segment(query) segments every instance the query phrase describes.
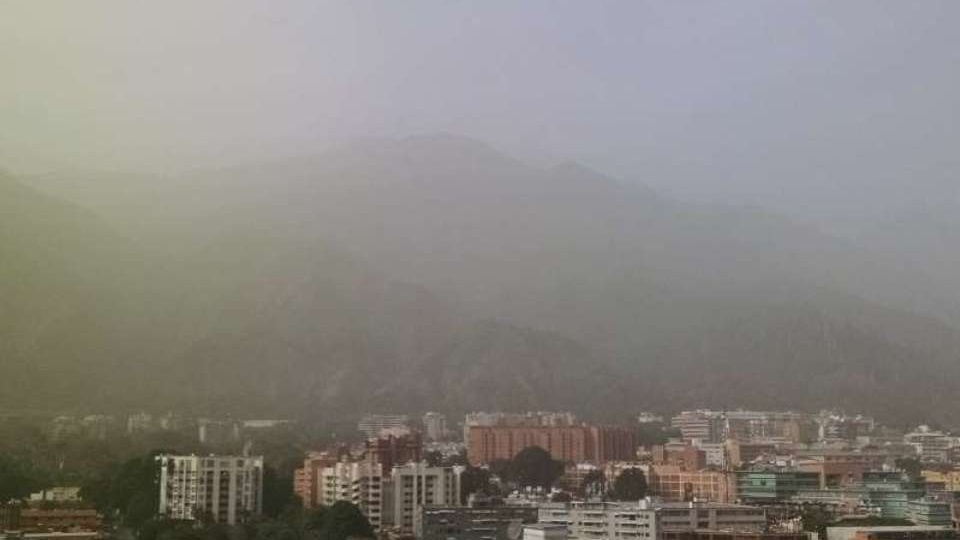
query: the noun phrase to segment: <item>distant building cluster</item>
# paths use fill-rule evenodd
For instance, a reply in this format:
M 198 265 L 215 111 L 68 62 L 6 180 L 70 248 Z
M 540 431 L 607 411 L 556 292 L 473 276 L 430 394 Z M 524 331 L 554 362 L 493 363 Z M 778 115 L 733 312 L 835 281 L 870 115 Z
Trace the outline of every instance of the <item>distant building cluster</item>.
M 635 415 L 635 425 L 593 425 L 568 412 L 474 412 L 463 417 L 461 443 L 454 440 L 446 415 L 426 412 L 416 425 L 405 415 L 366 415 L 357 425 L 366 442 L 351 450 L 346 447 L 310 454 L 297 474 L 296 490 L 306 506 L 327 505 L 345 499 L 357 505 L 379 531 L 433 540 L 557 540 L 561 539 L 752 540 L 808 540 L 798 517 L 803 510 L 815 507 L 837 520 L 888 519 L 915 524 L 895 529 L 859 527 L 844 540 L 907 538 L 893 533 L 942 540 L 935 531 L 952 531 L 957 508 L 952 492 L 960 492 L 960 440 L 924 425 L 904 434 L 883 426 L 870 417 L 829 411 L 812 414 L 787 411 L 705 410 L 683 411 L 670 417 L 648 412 Z M 483 468 L 510 460 L 529 447 L 539 447 L 565 466 L 553 493 L 570 493 L 571 502 L 553 502 L 550 492 L 514 492 L 497 499 L 473 495 L 466 501 L 461 492 L 463 467 L 427 464 L 428 453 L 453 461 L 463 451 L 469 466 Z M 630 468 L 641 471 L 646 483 L 646 500 L 614 502 L 603 500 L 617 478 Z M 905 471 L 906 463 L 914 463 L 916 471 Z
M 925 425 L 897 431 L 867 416 L 831 411 L 813 412 L 696 409 L 667 416 L 650 412 L 637 413 L 628 425 L 594 425 L 569 412 L 471 412 L 460 423 L 439 412 L 364 415 L 357 424 L 358 439 L 347 438 L 308 454 L 294 476 L 294 491 L 305 507 L 329 506 L 344 500 L 357 506 L 383 538 L 441 540 L 956 540 L 960 518 L 960 437 Z M 194 435 L 203 448 L 245 447 L 241 455 L 158 455 L 158 514 L 177 520 L 235 525 L 259 517 L 263 507 L 263 457 L 246 455 L 251 435 L 299 428 L 288 420 L 235 420 L 135 413 L 123 420 L 107 415 L 55 418 L 50 424 L 51 438 L 137 436 L 172 430 Z M 0 506 L 0 530 L 96 534 L 103 518 L 81 502 L 79 487 L 61 486 L 38 490 L 21 504 Z M 550 489 L 509 484 L 505 465 L 529 448 L 540 447 L 555 463 L 556 479 Z M 813 510 L 829 522 L 840 523 L 816 539 L 803 517 Z M 618 482 L 629 474 L 642 480 L 640 489 L 624 500 Z M 480 478 L 489 490 L 477 489 Z
M 397 434 L 396 425 L 377 430 L 380 436 L 367 439 L 360 453 L 353 453 L 342 447 L 337 451 L 311 453 L 295 474 L 295 491 L 306 507 L 329 506 L 339 501 L 354 503 L 364 514 L 376 530 L 387 529 L 410 533 L 417 527 L 421 509 L 428 506 L 458 506 L 462 504 L 461 491 L 462 466 L 432 466 L 423 461 L 423 442 L 420 433 Z M 360 428 L 365 430 L 374 423 L 365 421 Z

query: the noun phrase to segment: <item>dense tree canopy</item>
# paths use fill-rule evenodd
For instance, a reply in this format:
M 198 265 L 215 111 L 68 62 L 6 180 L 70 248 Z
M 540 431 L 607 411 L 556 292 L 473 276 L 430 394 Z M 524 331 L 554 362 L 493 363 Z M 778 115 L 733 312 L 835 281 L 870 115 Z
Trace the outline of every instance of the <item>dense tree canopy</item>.
M 615 480 L 611 494 L 612 498 L 621 501 L 632 501 L 641 499 L 645 497 L 647 492 L 647 485 L 646 478 L 642 470 L 638 468 L 629 468 L 620 473 Z
M 323 526 L 320 530 L 320 540 L 346 540 L 350 538 L 374 538 L 374 533 L 372 527 L 367 519 L 356 505 L 343 501 L 338 501 L 327 510 L 323 522 Z
M 562 463 L 553 459 L 547 451 L 536 446 L 523 449 L 515 456 L 507 468 L 507 479 L 521 487 L 538 487 L 546 489 L 550 488 L 559 477 L 563 474 L 564 468 Z
M 32 491 L 41 487 L 42 481 L 36 471 L 31 470 L 28 464 L 0 455 L 0 502 L 27 497 Z
M 296 497 L 293 490 L 293 480 L 292 475 L 282 474 L 269 465 L 265 465 L 263 472 L 263 511 L 264 515 L 273 518 L 277 517 L 285 508 L 295 501 Z
M 491 474 L 489 470 L 477 467 L 469 466 L 463 472 L 460 477 L 461 495 L 461 500 L 466 502 L 469 495 L 476 493 L 479 494 L 489 495 L 493 494 L 492 489 L 490 484 Z

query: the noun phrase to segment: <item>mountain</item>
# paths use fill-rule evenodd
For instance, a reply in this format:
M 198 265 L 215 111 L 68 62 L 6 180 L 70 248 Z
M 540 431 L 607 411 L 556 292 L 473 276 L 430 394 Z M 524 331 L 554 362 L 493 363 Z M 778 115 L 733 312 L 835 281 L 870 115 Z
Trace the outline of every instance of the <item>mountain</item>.
M 859 243 L 884 256 L 922 264 L 929 274 L 941 282 L 947 283 L 953 288 L 960 286 L 960 205 L 960 196 L 955 194 L 942 197 L 936 201 L 922 204 L 908 205 L 896 212 L 890 212 L 888 216 L 865 230 L 858 239 Z
M 263 227 L 240 227 L 181 249 L 176 257 L 152 254 L 147 244 L 116 233 L 109 225 L 86 210 L 33 191 L 7 177 L 0 179 L 0 256 L 1 338 L 3 360 L 0 364 L 0 407 L 94 410 L 141 407 L 190 411 L 200 414 L 272 414 L 305 415 L 318 408 L 329 414 L 350 414 L 372 408 L 433 407 L 437 389 L 423 384 L 427 363 L 470 366 L 477 384 L 492 387 L 502 371 L 503 357 L 573 354 L 572 341 L 547 333 L 489 321 L 474 320 L 421 287 L 391 280 L 326 243 L 291 237 Z M 534 396 L 563 396 L 556 406 L 573 407 L 571 388 L 591 378 L 582 371 L 561 370 L 550 377 L 541 377 L 545 367 L 520 364 L 510 370 L 507 385 L 515 378 L 524 382 L 501 394 L 476 393 L 462 400 L 454 396 L 445 403 L 452 410 L 509 404 L 508 395 L 518 407 L 536 400 Z M 497 353 L 481 348 L 463 346 L 493 336 Z M 574 364 L 588 361 L 581 354 L 567 358 Z M 397 386 L 404 373 L 411 387 Z
M 98 392 L 100 385 L 95 374 L 109 373 L 129 350 L 130 343 L 112 337 L 136 326 L 145 310 L 128 295 L 139 295 L 151 282 L 144 278 L 149 269 L 132 242 L 114 233 L 91 213 L 29 189 L 5 175 L 0 175 L 0 323 L 0 394 L 30 403 L 65 401 L 72 392 L 82 395 Z
M 160 178 L 30 178 L 31 185 L 92 210 L 115 230 L 123 230 L 164 269 L 168 291 L 158 303 L 165 306 L 153 327 L 164 342 L 145 368 L 139 396 L 160 403 L 179 402 L 200 410 L 225 409 L 238 402 L 259 410 L 305 411 L 311 406 L 331 411 L 444 409 L 453 413 L 475 408 L 571 408 L 611 419 L 634 409 L 660 410 L 694 406 L 847 407 L 898 421 L 947 420 L 960 409 L 948 391 L 960 376 L 957 291 L 909 260 L 883 255 L 757 209 L 685 205 L 575 164 L 537 169 L 470 138 L 441 135 L 360 142 L 313 157 Z M 911 393 L 930 396 L 928 404 L 902 400 Z

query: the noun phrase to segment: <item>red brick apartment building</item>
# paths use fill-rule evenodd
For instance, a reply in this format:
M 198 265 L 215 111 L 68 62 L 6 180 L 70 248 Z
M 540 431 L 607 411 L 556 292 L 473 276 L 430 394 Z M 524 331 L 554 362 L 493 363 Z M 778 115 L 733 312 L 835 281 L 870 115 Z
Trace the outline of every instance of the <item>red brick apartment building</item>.
M 612 461 L 626 461 L 636 459 L 637 435 L 634 430 L 618 427 L 581 425 L 583 426 L 473 426 L 469 428 L 468 457 L 471 464 L 476 465 L 487 463 L 496 460 L 509 460 L 525 448 L 537 446 L 549 452 L 553 459 L 568 463 L 590 462 L 599 464 Z

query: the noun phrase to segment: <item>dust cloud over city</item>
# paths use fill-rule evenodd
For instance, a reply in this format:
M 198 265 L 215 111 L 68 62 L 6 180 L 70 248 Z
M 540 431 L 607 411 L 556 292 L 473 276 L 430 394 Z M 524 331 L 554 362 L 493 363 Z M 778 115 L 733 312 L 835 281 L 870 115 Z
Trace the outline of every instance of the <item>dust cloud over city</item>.
M 631 2 L 371 1 L 40 2 L 12 0 L 0 6 L 0 528 L 52 535 L 30 497 L 87 508 L 61 522 L 106 537 L 174 540 L 214 538 L 211 522 L 233 527 L 258 515 L 260 531 L 225 530 L 232 540 L 311 533 L 322 540 L 392 534 L 435 540 L 423 529 L 436 517 L 383 502 L 411 478 L 447 486 L 452 507 L 466 504 L 466 495 L 548 494 L 574 514 L 580 499 L 643 500 L 635 512 L 666 520 L 653 540 L 702 540 L 667 528 L 667 502 L 756 503 L 742 474 L 773 454 L 776 468 L 822 458 L 827 449 L 867 456 L 841 473 L 821 470 L 812 489 L 895 481 L 886 474 L 928 479 L 903 501 L 936 499 L 927 465 L 952 466 L 960 405 L 960 39 L 958 2 L 826 1 Z M 171 491 L 182 471 L 229 471 L 253 498 L 186 508 Z M 384 478 L 382 506 L 335 507 L 312 483 L 328 478 Z M 792 518 L 813 534 L 844 517 L 766 513 L 762 534 L 785 534 Z M 726 490 L 676 493 L 656 466 L 734 474 L 675 482 Z M 558 540 L 541 512 L 538 527 L 498 531 L 500 540 Z M 910 519 L 856 493 L 871 519 Z M 317 513 L 284 520 L 294 496 Z M 503 520 L 532 521 L 518 510 Z

